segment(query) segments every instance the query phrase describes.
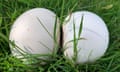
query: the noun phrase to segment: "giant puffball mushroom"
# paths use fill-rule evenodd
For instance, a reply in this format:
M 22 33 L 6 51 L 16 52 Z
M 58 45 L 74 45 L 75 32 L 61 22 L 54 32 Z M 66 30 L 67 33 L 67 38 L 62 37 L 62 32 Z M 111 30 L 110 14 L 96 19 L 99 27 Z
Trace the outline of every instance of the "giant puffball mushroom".
M 58 44 L 59 38 L 59 22 L 55 14 L 51 11 L 47 9 L 43 8 L 35 8 L 30 10 L 29 10 L 24 13 L 17 18 L 12 27 L 10 33 L 9 40 L 14 43 L 15 46 L 12 45 L 12 43 L 10 43 L 10 47 L 13 55 L 18 58 L 20 58 L 25 57 L 21 54 L 35 54 L 48 55 L 52 55 L 50 54 L 54 53 L 55 44 Z M 41 58 L 45 59 L 47 57 L 38 57 Z
M 85 11 L 77 11 L 79 12 L 75 12 L 67 16 L 64 22 L 63 29 L 64 37 L 63 35 L 64 40 L 64 44 L 63 42 L 64 48 L 63 46 L 64 50 L 64 54 L 68 59 L 73 60 L 74 56 L 75 56 L 74 45 L 74 33 L 76 36 L 76 38 L 80 38 L 80 40 L 78 40 L 78 43 L 76 47 L 77 49 L 77 54 L 76 61 L 73 62 L 78 63 L 86 63 L 93 62 L 100 58 L 102 56 L 103 56 L 107 49 L 109 41 L 109 33 L 106 25 L 102 19 L 97 15 L 91 12 Z M 78 37 L 80 26 L 82 26 L 81 29 L 82 27 L 82 33 L 81 31 L 80 37 Z M 74 30 L 73 26 L 75 23 L 75 30 Z M 83 21 L 82 24 L 83 25 L 79 25 L 81 24 L 81 20 Z M 75 31 L 75 33 L 73 32 Z

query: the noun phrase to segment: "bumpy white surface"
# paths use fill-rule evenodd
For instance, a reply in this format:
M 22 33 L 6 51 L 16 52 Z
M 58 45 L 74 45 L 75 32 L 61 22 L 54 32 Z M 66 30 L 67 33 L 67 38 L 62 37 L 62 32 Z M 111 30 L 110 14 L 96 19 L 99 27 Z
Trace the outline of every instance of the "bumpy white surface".
M 25 52 L 31 54 L 52 54 L 52 53 L 54 49 L 54 40 L 53 38 L 54 26 L 56 18 L 56 16 L 52 11 L 42 8 L 35 8 L 27 11 L 17 18 L 17 19 L 14 23 L 11 29 L 9 38 L 10 40 L 15 42 L 16 46 L 20 47 L 18 48 L 14 48 L 10 43 L 11 50 L 13 55 L 19 58 L 20 56 L 21 58 L 21 55 L 19 51 L 21 51 L 23 53 L 19 48 L 20 48 Z M 58 33 L 59 28 L 57 26 L 57 31 L 56 31 L 59 36 L 59 31 Z M 51 34 L 49 35 L 47 31 Z M 46 32 L 45 27 L 47 30 Z M 43 23 L 44 27 L 42 25 Z M 39 17 L 39 21 L 38 19 Z
M 82 16 L 83 14 L 83 27 L 82 32 L 80 37 L 85 39 L 81 40 L 79 40 L 78 43 L 77 48 L 78 54 L 76 63 L 80 63 L 93 62 L 98 59 L 102 56 L 103 56 L 107 49 L 109 41 L 109 33 L 107 27 L 104 22 L 100 17 L 95 14 L 91 12 L 85 11 L 79 11 L 74 13 L 73 13 L 66 18 L 64 24 L 63 28 L 64 36 L 64 46 L 66 47 L 63 48 L 66 48 L 64 52 L 65 56 L 69 58 L 69 60 L 70 58 L 71 60 L 74 55 L 74 53 L 73 48 L 74 50 L 73 42 L 68 43 L 66 46 L 65 45 L 68 41 L 73 40 L 74 37 L 73 36 L 74 32 L 73 34 L 73 22 L 74 20 L 76 31 L 76 36 L 78 36 L 78 32 L 80 27 L 80 24 Z

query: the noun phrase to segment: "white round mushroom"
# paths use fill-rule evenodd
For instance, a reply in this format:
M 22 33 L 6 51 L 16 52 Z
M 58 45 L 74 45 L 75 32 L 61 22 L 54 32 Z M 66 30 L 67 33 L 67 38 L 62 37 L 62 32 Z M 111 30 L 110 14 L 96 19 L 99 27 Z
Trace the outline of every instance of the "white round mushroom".
M 75 63 L 84 63 L 93 62 L 100 58 L 102 56 L 103 56 L 107 49 L 109 41 L 109 33 L 107 27 L 102 19 L 97 15 L 91 12 L 85 11 L 80 11 L 76 12 L 71 14 L 72 15 L 67 16 L 67 17 L 64 22 L 63 29 L 64 35 L 63 33 L 64 37 L 63 35 L 64 41 L 64 54 L 67 58 L 72 60 L 75 55 L 73 54 L 75 54 L 74 47 L 74 41 L 71 40 L 74 40 L 74 34 L 73 23 L 75 24 L 75 28 L 76 38 L 80 38 L 82 39 L 78 40 L 78 43 L 76 47 L 77 47 L 77 55 Z M 83 17 L 82 31 L 80 37 L 78 37 L 79 29 L 81 25 L 80 25 L 82 17 Z
M 51 55 L 55 49 L 54 50 L 55 43 L 56 45 L 58 41 L 55 41 L 55 36 L 56 36 L 56 40 L 60 39 L 59 38 L 59 28 L 58 24 L 59 22 L 57 18 L 56 20 L 56 15 L 51 11 L 47 9 L 41 8 L 36 8 L 29 10 L 24 13 L 18 17 L 16 21 L 14 23 L 11 29 L 9 38 L 11 42 L 13 42 L 15 44 L 15 48 L 11 43 L 10 45 L 12 53 L 15 57 L 20 58 L 24 56 L 20 53 L 27 54 L 39 54 L 43 55 L 45 54 L 49 54 Z M 54 30 L 55 24 L 56 26 L 56 30 Z M 43 58 L 45 57 L 41 57 L 39 58 Z M 56 32 L 56 35 L 53 35 L 55 34 Z M 57 20 L 57 24 L 56 22 Z

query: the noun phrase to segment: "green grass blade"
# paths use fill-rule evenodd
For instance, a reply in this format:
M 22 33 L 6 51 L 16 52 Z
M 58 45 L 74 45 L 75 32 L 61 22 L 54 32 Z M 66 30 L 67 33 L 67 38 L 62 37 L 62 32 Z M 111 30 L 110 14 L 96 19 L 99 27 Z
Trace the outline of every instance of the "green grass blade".
M 82 34 L 83 24 L 83 16 L 85 15 L 82 15 L 82 17 L 80 21 L 81 21 L 79 26 L 80 26 L 78 34 L 78 38 L 80 38 L 81 32 Z
M 39 24 L 43 27 L 50 37 L 54 40 L 53 35 L 52 37 L 52 33 L 51 35 L 50 33 L 44 25 L 41 20 L 37 17 L 37 20 L 41 23 Z
M 77 57 L 77 46 L 76 35 L 76 31 L 74 19 L 73 17 L 73 33 L 74 31 L 73 35 L 73 39 L 74 41 L 73 43 L 74 47 L 73 45 L 74 49 L 73 47 L 74 55 L 73 60 L 76 61 Z

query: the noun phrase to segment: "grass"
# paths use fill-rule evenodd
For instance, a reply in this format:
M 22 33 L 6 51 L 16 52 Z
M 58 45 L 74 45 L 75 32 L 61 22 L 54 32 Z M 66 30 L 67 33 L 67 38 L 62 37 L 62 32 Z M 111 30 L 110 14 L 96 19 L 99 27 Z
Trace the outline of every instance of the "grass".
M 0 71 L 3 72 L 119 72 L 120 70 L 120 4 L 120 0 L 0 0 Z M 10 28 L 13 23 L 19 15 L 20 15 L 27 10 L 34 8 L 36 8 L 37 7 L 43 7 L 51 10 L 57 14 L 57 15 L 60 19 L 60 24 L 62 25 L 63 22 L 65 17 L 72 12 L 77 11 L 83 10 L 87 10 L 95 13 L 102 17 L 105 22 L 106 23 L 110 33 L 110 41 L 108 49 L 104 56 L 100 59 L 95 62 L 96 63 L 88 64 L 79 64 L 75 65 L 70 61 L 65 59 L 64 56 L 55 56 L 57 57 L 53 60 L 46 63 L 48 64 L 44 65 L 40 65 L 39 63 L 35 65 L 27 65 L 23 64 L 20 60 L 10 55 L 11 53 L 10 51 L 8 38 L 9 36 Z

